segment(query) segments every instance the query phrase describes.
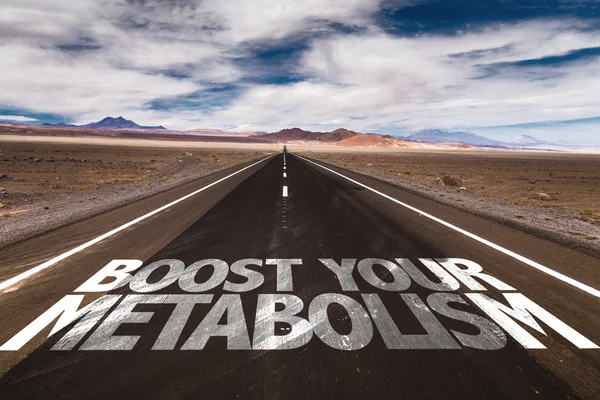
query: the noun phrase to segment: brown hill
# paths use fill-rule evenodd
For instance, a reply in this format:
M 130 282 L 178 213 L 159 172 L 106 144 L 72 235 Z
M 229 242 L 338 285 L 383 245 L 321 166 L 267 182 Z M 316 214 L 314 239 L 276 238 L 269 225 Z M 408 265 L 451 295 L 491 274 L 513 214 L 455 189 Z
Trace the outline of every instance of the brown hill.
M 331 132 L 326 133 L 319 137 L 318 141 L 325 142 L 338 142 L 361 134 L 357 132 L 351 131 L 343 128 L 339 128 Z
M 388 148 L 397 147 L 408 147 L 407 143 L 401 140 L 396 139 L 390 136 L 382 136 L 375 134 L 358 134 L 338 142 L 336 145 L 341 146 L 371 147 L 384 147 Z
M 283 142 L 299 140 L 310 141 L 319 140 L 320 137 L 327 133 L 319 132 L 306 131 L 299 128 L 292 128 L 290 129 L 284 129 L 280 131 L 274 133 L 258 135 L 254 136 L 257 138 L 263 139 L 275 142 Z
M 299 128 L 294 128 L 290 129 L 286 129 L 273 133 L 253 136 L 262 140 L 266 140 L 276 142 L 305 141 L 315 141 L 323 143 L 329 143 L 340 146 L 373 147 L 408 147 L 407 143 L 388 135 L 383 136 L 376 134 L 366 134 L 357 132 L 342 128 L 329 132 L 318 132 L 306 131 Z
M 291 128 L 268 134 L 263 134 L 255 135 L 256 138 L 276 142 L 305 141 L 317 141 L 325 143 L 337 143 L 350 138 L 364 134 L 342 128 L 340 128 L 330 132 L 316 132 L 303 130 L 299 128 Z

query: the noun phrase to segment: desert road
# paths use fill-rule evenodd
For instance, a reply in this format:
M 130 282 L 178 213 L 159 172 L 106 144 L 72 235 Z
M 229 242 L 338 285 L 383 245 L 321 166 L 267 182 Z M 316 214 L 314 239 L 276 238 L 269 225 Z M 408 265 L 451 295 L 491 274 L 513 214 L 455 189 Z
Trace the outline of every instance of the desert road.
M 600 260 L 540 238 L 429 200 L 371 178 L 291 153 L 280 153 L 230 168 L 179 187 L 0 250 L 0 399 L 84 398 L 117 399 L 177 398 L 226 399 L 422 398 L 527 399 L 597 398 L 600 388 Z

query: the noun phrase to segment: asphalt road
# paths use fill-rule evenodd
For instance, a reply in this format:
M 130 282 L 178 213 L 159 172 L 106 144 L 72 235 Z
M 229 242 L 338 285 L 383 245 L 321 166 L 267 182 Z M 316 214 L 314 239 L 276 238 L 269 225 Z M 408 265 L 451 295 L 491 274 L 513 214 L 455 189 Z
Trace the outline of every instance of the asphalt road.
M 600 390 L 600 318 L 600 260 L 418 196 L 376 180 L 289 154 L 281 154 L 227 170 L 132 204 L 0 250 L 0 284 L 9 282 L 0 293 L 0 399 L 50 398 L 269 398 L 486 398 L 596 398 Z M 68 320 L 48 338 L 62 307 L 74 310 L 97 299 L 90 312 Z M 25 278 L 22 274 L 62 254 L 64 258 Z M 484 275 L 468 275 L 463 270 L 480 266 Z M 156 213 L 126 227 L 122 225 L 159 209 Z M 90 241 L 116 228 L 116 232 L 89 245 Z M 121 270 L 108 272 L 112 260 Z M 165 207 L 191 193 L 196 194 Z M 80 251 L 65 253 L 83 245 Z

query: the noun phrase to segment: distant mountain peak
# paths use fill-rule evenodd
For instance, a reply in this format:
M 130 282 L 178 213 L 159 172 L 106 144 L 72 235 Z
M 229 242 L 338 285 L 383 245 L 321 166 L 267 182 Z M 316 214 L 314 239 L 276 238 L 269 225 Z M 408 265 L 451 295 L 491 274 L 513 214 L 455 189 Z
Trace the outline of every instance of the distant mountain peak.
M 343 128 L 339 128 L 335 130 L 324 134 L 318 138 L 319 141 L 326 142 L 337 142 L 354 137 L 360 135 L 360 133 Z
M 136 130 L 166 130 L 166 128 L 162 126 L 141 126 L 130 120 L 128 120 L 120 116 L 116 118 L 108 116 L 99 121 L 84 125 L 73 125 L 61 123 L 57 124 L 51 124 L 45 123 L 44 126 L 67 128 L 69 127 L 95 129 L 114 130 L 125 130 L 129 129 Z
M 297 128 L 284 129 L 277 132 L 261 135 L 258 136 L 268 140 L 285 142 L 286 141 L 295 141 L 297 140 L 304 141 L 338 142 L 361 134 L 344 128 L 339 128 L 330 132 L 316 132 L 308 131 L 295 127 Z
M 458 143 L 479 146 L 504 146 L 505 144 L 499 141 L 493 140 L 470 132 L 460 131 L 447 131 L 439 129 L 426 129 L 406 137 L 407 140 L 423 142 L 446 143 Z
M 43 123 L 41 124 L 42 126 L 55 127 L 65 128 L 78 127 L 75 125 L 64 123 L 58 123 L 54 124 L 48 123 Z
M 513 144 L 524 145 L 542 144 L 547 143 L 534 137 L 529 135 L 523 134 L 525 135 L 519 135 L 512 138 L 507 141 L 507 143 Z
M 540 145 L 552 145 L 556 143 L 540 140 L 532 136 L 526 134 L 518 135 L 505 142 L 495 140 L 466 131 L 447 131 L 439 129 L 425 129 L 409 136 L 404 139 L 408 140 L 421 142 L 440 143 L 459 143 L 468 145 L 494 147 L 514 148 L 525 147 L 534 147 Z
M 270 133 L 257 136 L 269 140 L 283 141 L 306 140 L 318 140 L 319 137 L 326 133 L 321 132 L 317 132 L 307 131 L 297 127 L 289 129 L 283 129 L 279 131 L 274 133 Z

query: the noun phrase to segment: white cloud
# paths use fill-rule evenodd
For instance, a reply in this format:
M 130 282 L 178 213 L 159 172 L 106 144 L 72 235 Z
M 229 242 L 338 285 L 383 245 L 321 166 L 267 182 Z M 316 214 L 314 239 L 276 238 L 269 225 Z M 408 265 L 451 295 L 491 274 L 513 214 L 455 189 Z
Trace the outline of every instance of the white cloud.
M 0 40 L 0 58 L 4 61 L 0 65 L 0 105 L 66 115 L 78 120 L 111 113 L 126 114 L 136 110 L 157 118 L 160 113 L 145 110 L 145 105 L 152 100 L 192 94 L 202 88 L 202 83 L 231 83 L 243 78 L 245 74 L 232 59 L 246 54 L 241 42 L 262 39 L 279 39 L 300 31 L 315 29 L 327 29 L 328 21 L 350 24 L 366 23 L 368 15 L 377 10 L 377 0 L 341 0 L 297 2 L 286 2 L 259 0 L 253 2 L 184 0 L 169 2 L 154 0 L 130 2 L 123 0 L 82 0 L 75 2 L 48 0 L 4 0 L 0 17 Z M 90 51 L 60 51 L 58 46 L 93 47 Z M 188 79 L 175 79 L 160 74 L 170 70 L 183 73 Z
M 327 28 L 323 21 L 337 22 L 352 26 L 362 26 L 369 23 L 372 15 L 379 10 L 379 0 L 324 0 L 287 1 L 260 0 L 250 1 L 226 0 L 209 0 L 203 4 L 203 8 L 225 27 L 226 37 L 237 42 L 263 39 L 274 40 L 281 39 L 294 32 L 322 30 Z
M 78 30 L 83 29 L 95 20 L 98 4 L 92 0 L 79 0 L 74 2 L 61 0 L 2 0 L 0 16 L 0 37 L 32 42 L 36 44 L 43 43 L 52 43 L 58 40 L 66 40 L 76 35 Z
M 324 130 L 339 121 L 354 117 L 352 127 L 368 131 L 380 128 L 413 130 L 433 126 L 452 128 L 500 125 L 559 119 L 572 119 L 596 116 L 600 113 L 600 63 L 592 59 L 552 67 L 534 66 L 524 68 L 494 67 L 501 68 L 497 74 L 485 75 L 482 66 L 564 54 L 583 48 L 600 46 L 600 32 L 582 32 L 583 26 L 568 22 L 535 22 L 502 26 L 476 33 L 454 36 L 431 36 L 412 38 L 397 38 L 379 32 L 317 40 L 303 58 L 300 69 L 315 80 L 284 86 L 254 87 L 225 110 L 215 116 L 219 123 L 228 120 L 242 121 L 257 126 L 280 127 L 299 124 Z M 471 57 L 455 55 L 469 52 Z
M 0 46 L 0 57 L 3 61 L 0 66 L 0 104 L 50 113 L 78 115 L 92 112 L 125 114 L 125 110 L 140 108 L 145 103 L 154 99 L 182 95 L 199 90 L 200 86 L 192 82 L 174 79 L 159 75 L 150 75 L 134 70 L 115 68 L 100 57 L 74 56 L 67 55 L 55 49 L 47 49 L 33 48 L 17 44 Z
M 0 20 L 0 105 L 69 116 L 76 122 L 88 122 L 109 115 L 123 115 L 145 125 L 158 124 L 184 129 L 198 127 L 223 128 L 235 125 L 242 129 L 274 130 L 295 125 L 321 130 L 342 126 L 365 131 L 398 131 L 432 127 L 457 128 L 516 124 L 537 121 L 592 117 L 600 114 L 600 62 L 590 59 L 551 67 L 533 66 L 516 68 L 500 64 L 565 54 L 574 50 L 600 46 L 600 33 L 579 21 L 537 21 L 491 26 L 481 31 L 452 36 L 434 35 L 406 38 L 390 36 L 376 28 L 374 18 L 380 6 L 378 0 L 239 1 L 235 0 L 142 0 L 133 2 L 124 0 L 3 0 Z M 252 56 L 248 51 L 258 44 L 308 36 L 317 32 L 329 32 L 312 41 L 310 48 L 297 60 L 294 73 L 309 77 L 306 81 L 285 85 L 250 85 L 241 81 L 257 73 L 235 62 L 235 58 Z M 187 96 L 212 84 L 238 84 L 246 89 L 234 101 L 210 113 L 182 107 L 167 112 L 146 108 L 152 100 Z M 366 32 L 332 36 L 331 23 L 363 27 Z M 58 45 L 91 46 L 89 51 L 60 51 Z M 410 0 L 397 0 L 396 5 L 409 4 Z M 178 72 L 171 76 L 164 71 Z
M 33 118 L 20 116 L 12 115 L 0 115 L 0 121 L 5 121 L 24 122 L 33 122 L 38 121 L 37 119 Z

